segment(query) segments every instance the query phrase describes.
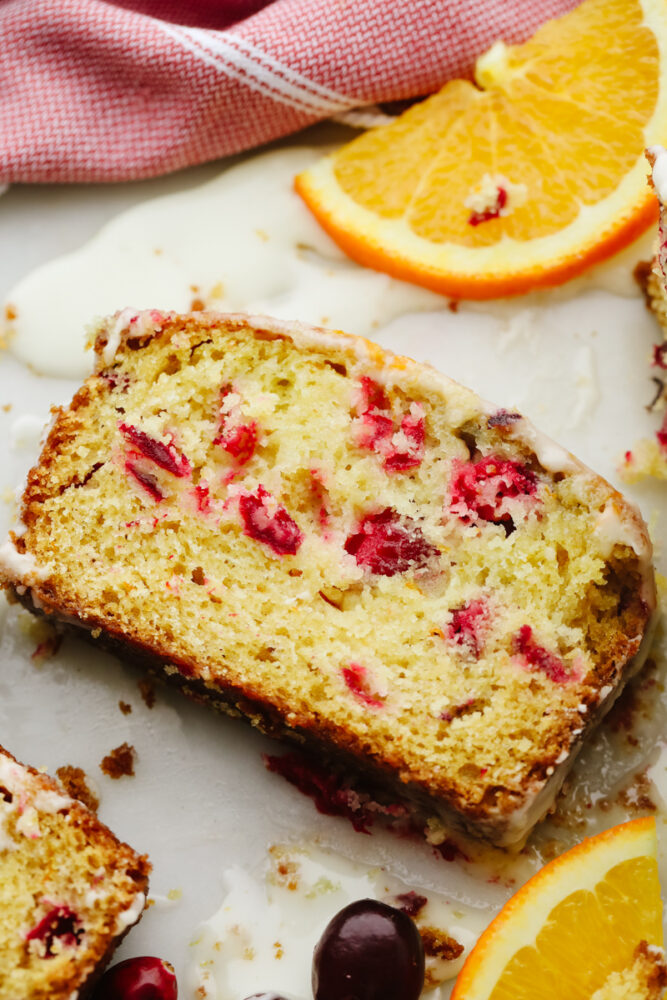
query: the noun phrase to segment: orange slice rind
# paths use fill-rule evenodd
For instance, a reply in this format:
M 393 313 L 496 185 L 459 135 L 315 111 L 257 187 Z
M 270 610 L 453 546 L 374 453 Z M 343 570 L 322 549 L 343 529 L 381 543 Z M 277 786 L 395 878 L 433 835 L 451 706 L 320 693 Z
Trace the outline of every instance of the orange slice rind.
M 451 1000 L 563 1000 L 589 1000 L 599 989 L 604 997 L 606 985 L 643 973 L 635 971 L 641 958 L 648 962 L 653 954 L 664 978 L 662 908 L 658 876 L 656 826 L 652 816 L 626 823 L 586 840 L 541 869 L 509 901 L 480 938 L 459 975 Z

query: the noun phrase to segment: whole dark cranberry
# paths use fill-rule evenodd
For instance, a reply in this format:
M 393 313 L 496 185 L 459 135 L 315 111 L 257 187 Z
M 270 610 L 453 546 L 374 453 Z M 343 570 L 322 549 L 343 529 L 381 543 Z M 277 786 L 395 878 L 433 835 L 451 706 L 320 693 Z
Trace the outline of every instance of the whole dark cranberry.
M 172 966 L 167 962 L 155 957 L 143 956 L 126 960 L 114 966 L 105 973 L 94 991 L 92 1000 L 178 1000 L 177 980 Z
M 315 1000 L 417 1000 L 422 990 L 424 981 L 424 952 L 420 935 L 414 922 L 403 912 L 379 901 L 365 899 L 354 902 L 343 909 L 329 922 L 313 953 L 312 986 Z

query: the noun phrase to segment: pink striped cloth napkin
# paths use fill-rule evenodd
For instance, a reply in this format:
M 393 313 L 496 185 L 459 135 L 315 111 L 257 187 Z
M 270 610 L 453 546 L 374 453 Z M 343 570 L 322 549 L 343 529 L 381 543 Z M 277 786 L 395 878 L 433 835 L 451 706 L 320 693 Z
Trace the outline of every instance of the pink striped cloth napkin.
M 579 0 L 273 0 L 14 0 L 0 0 L 0 181 L 113 181 L 153 176 L 248 149 L 293 132 L 319 120 L 369 104 L 429 93 L 453 76 L 469 74 L 474 58 L 499 38 L 509 42 L 523 41 L 539 24 L 576 6 Z

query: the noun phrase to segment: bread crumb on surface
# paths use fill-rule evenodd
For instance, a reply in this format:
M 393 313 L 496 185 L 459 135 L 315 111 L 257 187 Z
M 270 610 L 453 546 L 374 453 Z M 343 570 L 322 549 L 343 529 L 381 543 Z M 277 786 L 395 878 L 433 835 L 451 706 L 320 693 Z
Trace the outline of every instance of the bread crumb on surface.
M 112 750 L 108 755 L 104 757 L 99 766 L 106 775 L 115 780 L 125 776 L 135 776 L 134 766 L 136 757 L 136 752 L 133 746 L 125 742 Z
M 645 768 L 634 775 L 628 784 L 619 792 L 617 800 L 629 814 L 642 815 L 655 812 L 657 807 L 651 796 L 653 786 Z
M 155 705 L 156 697 L 154 685 L 151 680 L 146 678 L 139 681 L 138 685 L 141 696 L 147 708 L 151 709 Z

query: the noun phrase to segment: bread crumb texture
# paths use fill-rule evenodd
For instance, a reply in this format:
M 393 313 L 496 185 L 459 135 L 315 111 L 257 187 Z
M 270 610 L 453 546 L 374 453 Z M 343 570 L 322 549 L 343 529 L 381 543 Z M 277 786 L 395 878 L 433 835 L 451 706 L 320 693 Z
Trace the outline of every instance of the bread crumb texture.
M 661 342 L 653 346 L 651 362 L 651 377 L 654 384 L 653 398 L 648 405 L 649 411 L 660 416 L 661 422 L 653 437 L 640 439 L 625 453 L 619 471 L 625 482 L 633 483 L 649 477 L 667 481 L 667 382 L 665 375 L 667 368 L 667 290 L 657 257 L 650 265 L 646 264 L 635 271 L 635 275 L 644 293 L 647 306 L 659 324 L 662 338 Z
M 663 949 L 648 944 L 643 940 L 637 947 L 631 965 L 625 970 L 611 973 L 604 985 L 592 995 L 591 1000 L 660 1000 L 667 985 L 667 966 Z
M 22 765 L 0 748 L 0 1000 L 69 1000 L 108 959 L 123 933 L 140 917 L 147 885 L 149 862 L 113 836 L 85 807 L 65 794 L 62 787 L 48 777 Z
M 117 318 L 97 331 L 99 368 L 57 418 L 38 464 L 29 475 L 22 515 L 27 529 L 14 543 L 30 568 L 22 582 L 5 566 L 5 578 L 26 585 L 31 573 L 34 603 L 160 657 L 167 673 L 210 694 L 233 692 L 233 707 L 263 726 L 267 717 L 364 758 L 471 816 L 510 812 L 551 776 L 580 738 L 599 702 L 617 685 L 627 661 L 637 652 L 654 601 L 649 544 L 639 515 L 612 487 L 554 446 L 544 447 L 520 414 L 488 408 L 475 394 L 428 369 L 355 338 L 215 314 L 163 315 L 154 312 L 129 319 L 119 336 Z

